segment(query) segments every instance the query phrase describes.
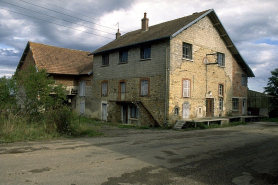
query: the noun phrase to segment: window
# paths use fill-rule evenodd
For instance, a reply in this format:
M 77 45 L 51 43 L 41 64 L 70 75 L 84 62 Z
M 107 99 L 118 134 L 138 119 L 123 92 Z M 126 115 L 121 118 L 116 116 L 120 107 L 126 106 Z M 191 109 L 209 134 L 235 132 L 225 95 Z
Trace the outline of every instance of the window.
M 242 86 L 246 86 L 247 88 L 247 76 L 244 74 L 242 74 L 241 82 Z
M 149 96 L 149 79 L 141 79 L 140 84 L 140 95 L 143 96 Z
M 175 115 L 179 115 L 179 108 L 175 108 Z
M 219 96 L 223 96 L 224 94 L 224 86 L 221 84 L 219 84 Z
M 126 50 L 122 50 L 124 51 L 120 51 L 119 58 L 120 63 L 127 63 L 128 61 L 128 51 Z
M 223 53 L 219 53 L 218 51 L 217 56 L 217 61 L 219 66 L 225 66 L 225 55 Z
M 140 51 L 140 55 L 141 59 L 146 59 L 151 58 L 151 46 L 143 46 L 145 47 L 141 47 Z
M 192 59 L 192 45 L 187 43 L 183 43 L 183 58 L 190 59 Z
M 183 97 L 190 97 L 190 80 L 186 79 L 183 79 Z
M 101 84 L 101 96 L 107 96 L 108 94 L 108 82 L 107 81 L 103 81 Z
M 223 98 L 221 96 L 219 99 L 219 110 L 222 111 L 223 111 Z
M 80 81 L 79 84 L 79 96 L 85 96 L 85 89 L 86 85 L 85 87 L 85 81 Z
M 130 106 L 130 117 L 133 118 L 138 118 L 138 110 L 136 106 Z
M 239 110 L 239 106 L 238 102 L 239 102 L 238 98 L 233 98 L 232 101 L 233 106 L 233 110 Z
M 109 54 L 103 54 L 102 57 L 102 65 L 104 66 L 108 66 L 109 64 Z

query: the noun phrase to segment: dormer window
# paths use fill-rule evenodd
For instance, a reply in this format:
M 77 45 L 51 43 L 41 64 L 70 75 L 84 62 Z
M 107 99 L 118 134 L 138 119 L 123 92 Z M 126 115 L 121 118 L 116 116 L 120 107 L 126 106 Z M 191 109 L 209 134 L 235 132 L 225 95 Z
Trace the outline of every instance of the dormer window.
M 145 47 L 141 47 L 140 52 L 140 58 L 143 59 L 147 59 L 151 58 L 151 46 L 143 46 Z

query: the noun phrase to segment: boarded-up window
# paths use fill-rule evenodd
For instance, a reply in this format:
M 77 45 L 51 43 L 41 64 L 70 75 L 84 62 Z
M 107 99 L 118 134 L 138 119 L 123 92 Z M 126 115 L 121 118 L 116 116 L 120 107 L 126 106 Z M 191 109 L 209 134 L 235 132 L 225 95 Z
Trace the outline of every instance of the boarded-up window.
M 186 79 L 184 79 L 183 82 L 183 97 L 190 97 L 190 80 Z
M 85 87 L 85 81 L 80 81 L 79 84 L 79 96 L 85 96 L 85 89 L 86 85 Z
M 107 96 L 108 94 L 108 82 L 107 81 L 103 81 L 101 84 L 101 96 Z
M 149 80 L 147 79 L 141 79 L 141 90 L 140 95 L 143 96 L 148 96 L 149 94 Z
M 241 82 L 242 86 L 247 86 L 247 76 L 244 74 L 242 74 Z

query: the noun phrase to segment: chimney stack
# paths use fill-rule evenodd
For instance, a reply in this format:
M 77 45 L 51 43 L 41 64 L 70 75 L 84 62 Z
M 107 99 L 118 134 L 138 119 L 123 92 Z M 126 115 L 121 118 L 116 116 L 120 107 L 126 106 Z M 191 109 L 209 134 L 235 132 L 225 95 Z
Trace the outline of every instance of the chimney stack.
M 144 13 L 144 18 L 140 21 L 142 21 L 142 28 L 141 26 L 142 31 L 147 31 L 148 29 L 148 27 L 149 19 L 146 17 L 147 13 Z
M 118 39 L 121 35 L 121 33 L 119 32 L 119 28 L 116 34 L 116 39 Z

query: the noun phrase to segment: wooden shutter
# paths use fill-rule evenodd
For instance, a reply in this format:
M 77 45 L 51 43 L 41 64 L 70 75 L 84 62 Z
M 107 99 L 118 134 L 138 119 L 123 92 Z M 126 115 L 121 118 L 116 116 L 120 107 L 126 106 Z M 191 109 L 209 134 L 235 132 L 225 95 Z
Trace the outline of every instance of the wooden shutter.
M 183 80 L 183 97 L 190 97 L 190 80 Z

